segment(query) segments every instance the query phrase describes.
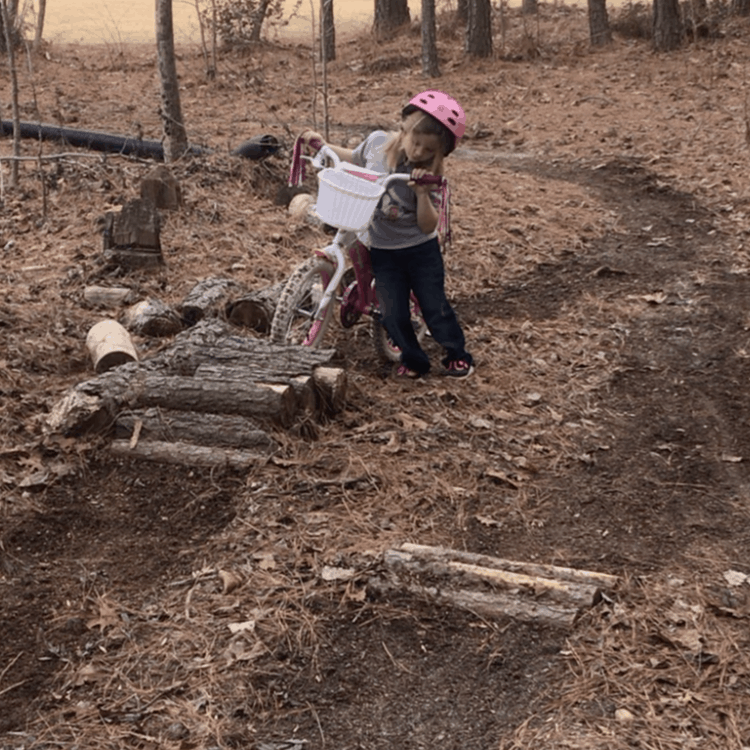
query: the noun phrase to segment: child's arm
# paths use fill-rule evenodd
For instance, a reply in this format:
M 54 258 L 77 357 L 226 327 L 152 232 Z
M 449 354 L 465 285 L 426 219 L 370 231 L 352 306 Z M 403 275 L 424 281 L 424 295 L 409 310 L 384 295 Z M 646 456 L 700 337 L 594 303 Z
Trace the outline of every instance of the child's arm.
M 308 130 L 303 133 L 301 137 L 304 143 L 317 153 L 320 147 L 324 145 L 330 149 L 342 160 L 348 162 L 353 163 L 353 150 L 334 145 L 326 142 L 320 134 L 314 131 Z
M 417 199 L 417 224 L 420 230 L 426 234 L 430 234 L 436 229 L 439 219 L 439 215 L 430 195 L 431 189 L 431 185 L 420 185 L 413 181 L 430 173 L 423 169 L 414 169 L 411 173 L 412 180 L 408 184 L 415 192 Z

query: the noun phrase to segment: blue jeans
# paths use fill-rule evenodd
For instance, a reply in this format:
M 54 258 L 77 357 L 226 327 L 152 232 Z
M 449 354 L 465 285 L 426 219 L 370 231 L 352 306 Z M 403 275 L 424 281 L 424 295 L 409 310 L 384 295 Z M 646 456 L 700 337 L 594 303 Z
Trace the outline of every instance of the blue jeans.
M 465 337 L 455 313 L 446 297 L 444 286 L 445 276 L 442 254 L 437 239 L 431 239 L 421 244 L 407 248 L 395 250 L 371 248 L 371 258 L 383 325 L 394 342 L 400 347 L 402 354 L 401 361 L 408 368 L 424 375 L 430 370 L 429 358 L 420 346 L 411 322 L 410 293 L 414 292 L 431 335 L 445 350 L 444 365 L 453 360 L 463 360 L 471 364 L 472 357 L 465 349 Z

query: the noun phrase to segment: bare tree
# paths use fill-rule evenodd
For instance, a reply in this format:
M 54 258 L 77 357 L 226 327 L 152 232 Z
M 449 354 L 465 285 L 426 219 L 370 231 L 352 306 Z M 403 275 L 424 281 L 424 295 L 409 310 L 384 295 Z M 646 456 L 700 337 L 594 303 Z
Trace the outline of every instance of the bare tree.
M 164 147 L 165 162 L 172 162 L 183 156 L 188 149 L 188 139 L 182 116 L 175 57 L 172 6 L 172 0 L 156 0 L 156 27 L 157 59 L 161 88 L 161 113 L 165 140 Z
M 39 50 L 42 42 L 43 34 L 43 30 L 46 12 L 46 0 L 39 0 L 37 19 L 36 20 L 35 37 L 33 45 L 34 51 Z
M 381 39 L 385 39 L 391 37 L 395 31 L 409 23 L 411 19 L 407 0 L 375 0 L 374 31 L 376 38 Z
M 456 9 L 456 18 L 458 22 L 465 25 L 468 20 L 468 0 L 457 0 Z
M 9 46 L 17 47 L 21 44 L 22 40 L 20 31 L 18 27 L 18 0 L 3 0 L 3 12 L 0 16 L 0 51 L 6 51 Z
M 255 42 L 259 42 L 261 37 L 262 26 L 266 16 L 271 0 L 261 0 L 258 5 L 253 16 L 253 22 L 250 37 L 250 41 Z
M 681 46 L 684 36 L 684 30 L 680 11 L 679 0 L 654 0 L 653 5 L 652 36 L 652 43 L 655 51 L 671 51 Z
M 612 43 L 612 37 L 606 5 L 606 0 L 588 0 L 588 15 L 590 35 L 590 41 L 593 46 L 605 46 Z
M 324 63 L 336 59 L 335 40 L 335 26 L 334 17 L 333 0 L 321 0 L 320 4 L 321 32 L 321 49 L 322 59 Z
M 737 15 L 744 16 L 750 15 L 750 0 L 732 0 L 731 5 L 732 12 Z
M 18 80 L 15 59 L 15 41 L 13 37 L 14 26 L 8 8 L 8 0 L 0 0 L 0 18 L 3 28 L 4 45 L 6 49 L 11 82 L 11 101 L 13 124 L 13 157 L 20 157 L 20 121 Z M 11 166 L 11 188 L 17 188 L 19 171 L 18 160 L 14 159 Z
M 522 0 L 521 11 L 522 15 L 536 15 L 538 12 L 538 0 Z
M 440 75 L 436 36 L 436 25 L 435 0 L 422 0 L 421 7 L 422 16 L 421 25 L 422 53 L 422 71 L 424 75 L 431 77 L 439 77 Z
M 475 57 L 488 57 L 492 55 L 492 33 L 490 0 L 468 0 L 468 16 L 465 48 L 468 55 Z

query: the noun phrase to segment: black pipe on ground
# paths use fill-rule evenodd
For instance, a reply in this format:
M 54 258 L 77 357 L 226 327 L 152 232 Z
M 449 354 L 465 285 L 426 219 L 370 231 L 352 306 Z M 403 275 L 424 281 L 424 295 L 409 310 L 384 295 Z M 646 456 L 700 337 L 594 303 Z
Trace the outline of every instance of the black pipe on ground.
M 66 128 L 55 125 L 36 123 L 20 122 L 20 137 L 38 140 L 49 140 L 91 150 L 149 158 L 164 161 L 164 145 L 159 141 L 137 139 L 95 131 Z M 232 151 L 231 154 L 257 160 L 273 154 L 279 149 L 280 145 L 274 136 L 264 135 L 251 138 Z M 13 122 L 2 119 L 0 133 L 5 136 L 13 136 Z M 188 149 L 191 155 L 203 155 L 211 153 L 208 149 L 192 146 Z

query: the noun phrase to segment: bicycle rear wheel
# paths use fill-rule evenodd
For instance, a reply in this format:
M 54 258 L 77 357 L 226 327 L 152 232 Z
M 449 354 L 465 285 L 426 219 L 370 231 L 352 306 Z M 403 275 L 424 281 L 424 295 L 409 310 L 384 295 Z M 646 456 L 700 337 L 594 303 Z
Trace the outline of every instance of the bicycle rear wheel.
M 270 338 L 273 343 L 303 345 L 315 347 L 320 346 L 332 317 L 334 303 L 332 299 L 325 310 L 322 318 L 316 320 L 312 317 L 334 272 L 334 265 L 324 257 L 312 256 L 297 267 L 288 280 L 280 296 L 271 325 Z

